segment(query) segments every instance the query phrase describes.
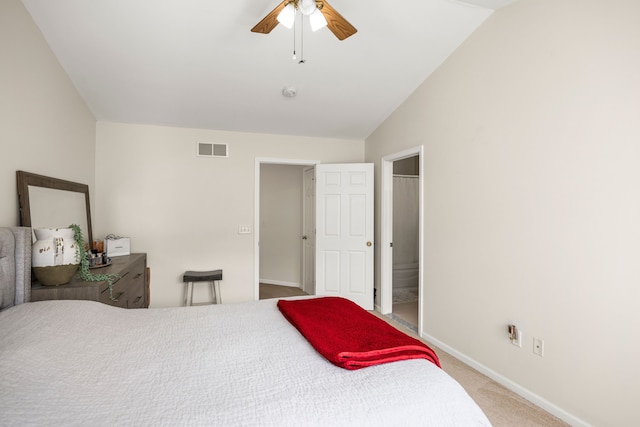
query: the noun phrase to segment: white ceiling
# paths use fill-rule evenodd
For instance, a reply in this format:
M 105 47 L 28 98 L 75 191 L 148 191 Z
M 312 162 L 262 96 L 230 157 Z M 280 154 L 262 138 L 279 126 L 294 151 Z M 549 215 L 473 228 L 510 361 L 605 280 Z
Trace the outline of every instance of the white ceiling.
M 364 140 L 385 119 L 496 9 L 516 0 L 405 0 L 401 2 L 376 0 L 362 1 L 330 0 L 330 4 L 358 29 L 358 33 L 341 42 L 326 28 L 315 33 L 305 32 L 303 48 L 305 64 L 292 60 L 293 32 L 279 25 L 268 35 L 253 33 L 249 30 L 278 4 L 278 0 L 22 0 L 97 120 L 236 131 Z M 298 95 L 291 100 L 281 95 L 285 86 L 295 86 Z

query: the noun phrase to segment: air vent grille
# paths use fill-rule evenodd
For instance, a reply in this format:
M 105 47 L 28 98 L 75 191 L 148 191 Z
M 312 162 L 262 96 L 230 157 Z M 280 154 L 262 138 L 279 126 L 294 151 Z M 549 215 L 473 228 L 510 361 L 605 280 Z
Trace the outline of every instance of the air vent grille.
M 204 157 L 228 157 L 228 144 L 219 143 L 201 142 L 197 142 L 197 156 Z

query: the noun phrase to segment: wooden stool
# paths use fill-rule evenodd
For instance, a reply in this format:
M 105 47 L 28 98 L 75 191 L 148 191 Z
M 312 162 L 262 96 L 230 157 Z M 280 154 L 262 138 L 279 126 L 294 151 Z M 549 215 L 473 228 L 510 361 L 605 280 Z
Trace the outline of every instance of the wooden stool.
M 222 280 L 222 270 L 215 270 L 211 271 L 186 271 L 183 276 L 183 281 L 185 284 L 185 294 L 184 305 L 187 306 L 187 302 L 189 291 L 189 287 L 191 284 L 191 294 L 189 302 L 189 305 L 193 306 L 193 291 L 194 283 L 199 282 L 210 282 L 214 299 L 211 304 L 220 304 L 222 303 L 221 299 L 219 281 Z

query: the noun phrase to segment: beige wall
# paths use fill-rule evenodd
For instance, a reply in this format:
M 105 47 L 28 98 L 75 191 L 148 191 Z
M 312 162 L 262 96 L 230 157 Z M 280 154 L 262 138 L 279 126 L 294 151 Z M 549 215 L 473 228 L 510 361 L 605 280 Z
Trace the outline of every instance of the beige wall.
M 10 226 L 19 225 L 19 218 L 15 171 L 22 170 L 88 184 L 93 193 L 94 175 L 94 156 L 95 120 L 48 46 L 32 19 L 19 0 L 3 0 L 0 4 L 0 198 L 0 226 Z
M 612 426 L 633 425 L 638 421 L 637 398 L 640 394 L 640 348 L 635 341 L 640 325 L 640 136 L 640 2 L 633 0 L 522 0 L 492 15 L 366 142 L 366 160 L 379 163 L 382 156 L 424 143 L 425 201 L 425 281 L 423 326 L 427 336 L 446 344 L 453 351 L 491 372 L 525 394 L 531 393 L 570 421 Z M 522 349 L 509 344 L 505 326 L 513 321 L 525 332 Z M 545 355 L 541 358 L 532 353 L 534 335 L 545 340 Z
M 637 419 L 636 398 L 640 393 L 639 351 L 634 339 L 640 320 L 636 306 L 640 298 L 640 198 L 640 124 L 640 26 L 640 3 L 634 0 L 522 0 L 496 13 L 366 141 L 366 160 L 379 164 L 381 156 L 425 144 L 425 255 L 424 331 L 458 355 L 549 406 L 569 420 L 600 425 L 630 425 Z M 182 293 L 181 274 L 188 269 L 224 268 L 223 295 L 230 302 L 253 299 L 253 235 L 238 235 L 238 225 L 253 225 L 255 157 L 273 157 L 341 162 L 363 162 L 363 141 L 342 141 L 105 123 L 97 124 L 18 0 L 0 1 L 0 141 L 0 199 L 0 225 L 18 224 L 15 171 L 20 169 L 89 184 L 95 199 L 93 209 L 96 238 L 112 232 L 132 237 L 132 250 L 148 252 L 152 275 L 152 306 L 180 305 Z M 230 143 L 230 159 L 195 158 L 197 140 Z M 522 350 L 509 344 L 504 329 L 513 321 L 525 332 Z M 532 336 L 545 339 L 545 357 L 532 354 Z
M 151 306 L 179 306 L 182 301 L 181 275 L 187 270 L 223 269 L 222 293 L 224 302 L 248 301 L 254 299 L 254 234 L 238 235 L 238 225 L 254 226 L 255 176 L 256 158 L 275 158 L 332 162 L 362 162 L 364 157 L 364 141 L 338 140 L 151 126 L 133 125 L 98 122 L 97 127 L 96 158 L 96 185 L 99 197 L 96 207 L 94 232 L 97 238 L 112 233 L 131 237 L 132 251 L 147 252 L 151 275 Z M 196 156 L 196 140 L 229 144 L 229 158 L 205 158 Z
M 260 282 L 265 283 L 302 287 L 302 242 L 301 237 L 303 233 L 303 170 L 307 166 L 274 164 L 263 164 L 261 167 L 260 184 Z

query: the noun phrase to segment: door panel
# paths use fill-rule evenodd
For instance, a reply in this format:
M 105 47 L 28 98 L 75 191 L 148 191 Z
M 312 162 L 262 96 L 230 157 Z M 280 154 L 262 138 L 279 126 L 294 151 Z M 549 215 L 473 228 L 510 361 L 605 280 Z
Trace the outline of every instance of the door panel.
M 330 195 L 325 195 L 324 202 L 325 206 L 324 213 L 324 235 L 339 238 L 341 229 L 341 202 L 340 195 Z
M 350 299 L 368 310 L 373 309 L 373 200 L 373 164 L 318 164 L 316 171 L 316 294 L 340 296 Z
M 322 270 L 324 277 L 324 281 L 323 283 L 324 287 L 322 295 L 339 295 L 340 289 L 340 273 L 341 267 L 340 258 L 340 252 L 336 251 L 324 250 L 324 261 Z
M 349 270 L 350 274 L 349 291 L 352 293 L 362 294 L 366 292 L 366 284 L 364 280 L 366 277 L 366 253 L 361 251 L 359 252 L 349 251 Z

